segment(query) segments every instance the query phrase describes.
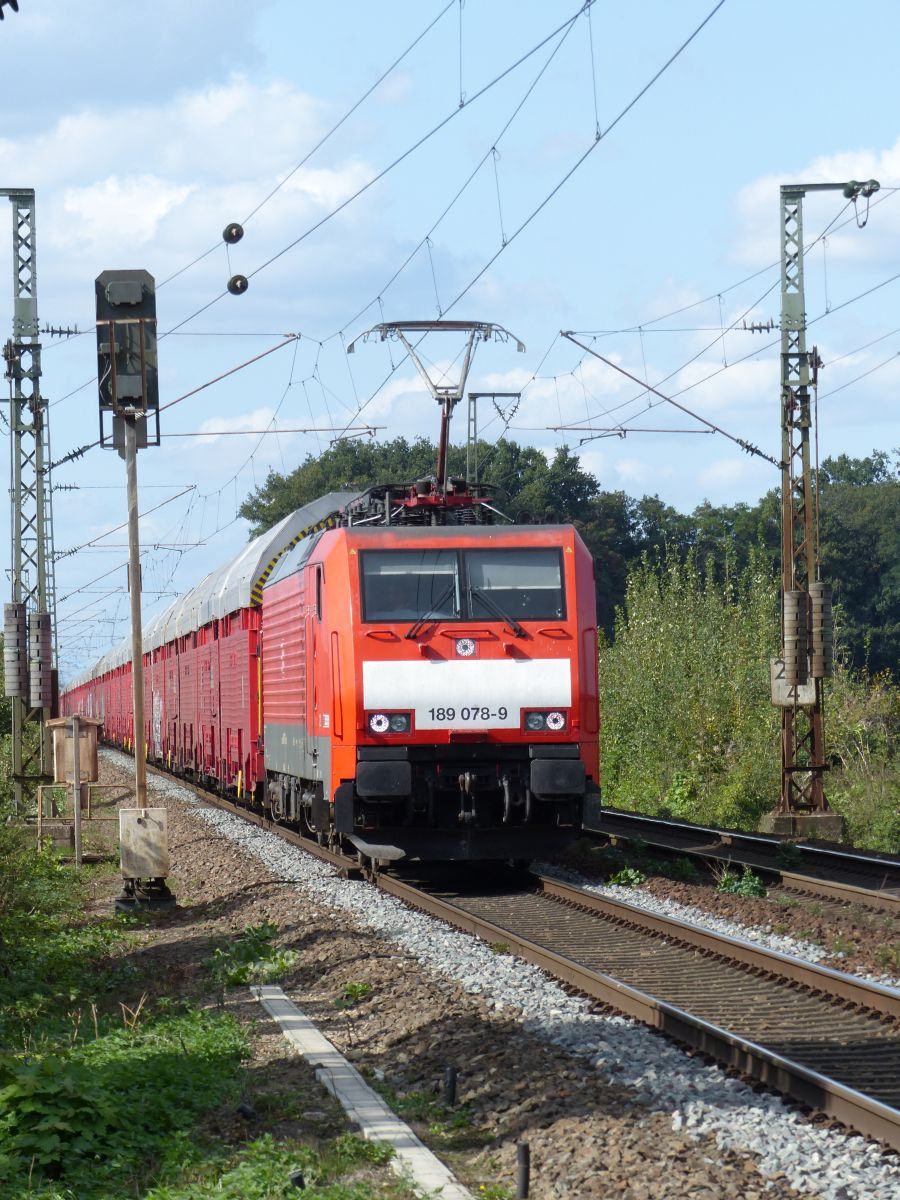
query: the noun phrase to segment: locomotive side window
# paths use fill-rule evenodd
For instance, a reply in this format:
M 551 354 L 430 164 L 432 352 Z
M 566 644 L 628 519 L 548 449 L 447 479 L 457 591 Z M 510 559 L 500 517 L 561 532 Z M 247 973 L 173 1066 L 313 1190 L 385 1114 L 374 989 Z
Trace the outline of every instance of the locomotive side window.
M 523 548 L 466 551 L 465 557 L 471 618 L 493 619 L 499 610 L 521 619 L 564 619 L 565 605 L 559 550 L 552 548 Z
M 363 619 L 367 621 L 414 621 L 420 619 L 453 619 L 460 615 L 460 586 L 457 554 L 452 551 L 430 550 L 404 551 L 364 551 L 361 556 Z

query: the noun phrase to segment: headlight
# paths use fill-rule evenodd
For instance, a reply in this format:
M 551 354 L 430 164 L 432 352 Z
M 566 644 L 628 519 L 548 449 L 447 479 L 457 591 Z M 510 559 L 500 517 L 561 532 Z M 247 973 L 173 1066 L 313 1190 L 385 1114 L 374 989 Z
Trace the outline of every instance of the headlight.
M 524 723 L 526 730 L 533 731 L 539 731 L 544 729 L 545 725 L 545 719 L 544 714 L 537 712 L 530 712 L 525 715 Z
M 376 735 L 409 733 L 411 726 L 411 713 L 370 713 L 367 719 L 368 727 L 371 733 Z
M 565 714 L 559 711 L 552 711 L 546 714 L 545 721 L 547 729 L 555 732 L 563 730 L 566 724 L 566 719 Z

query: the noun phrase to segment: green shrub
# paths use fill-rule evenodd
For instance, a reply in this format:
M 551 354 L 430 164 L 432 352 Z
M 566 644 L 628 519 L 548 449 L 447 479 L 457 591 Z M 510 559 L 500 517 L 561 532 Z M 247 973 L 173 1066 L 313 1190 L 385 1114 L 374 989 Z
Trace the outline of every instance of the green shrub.
M 657 569 L 646 560 L 630 573 L 625 609 L 618 614 L 613 645 L 601 650 L 600 673 L 603 734 L 604 793 L 612 805 L 656 814 L 665 809 L 677 818 L 721 824 L 755 826 L 761 814 L 772 807 L 778 793 L 778 718 L 768 695 L 768 660 L 778 646 L 777 589 L 766 564 L 755 559 L 739 574 L 728 563 L 723 580 L 700 570 L 692 557 L 682 564 L 674 555 Z
M 246 1048 L 238 1026 L 230 1016 L 194 1011 L 179 1016 L 134 1020 L 87 1040 L 75 1037 L 67 1048 L 58 1040 L 52 1049 L 0 1054 L 0 1179 L 56 1180 L 68 1184 L 79 1197 L 91 1195 L 94 1188 L 135 1169 L 171 1132 L 186 1128 L 203 1112 L 223 1098 L 235 1084 L 237 1067 Z M 0 1191 L 0 1197 L 21 1196 L 21 1191 Z
M 797 845 L 791 842 L 780 842 L 776 850 L 775 857 L 777 865 L 787 870 L 793 870 L 801 866 L 803 861 L 803 856 L 801 851 Z
M 243 985 L 249 983 L 270 983 L 282 978 L 292 970 L 297 960 L 296 952 L 277 948 L 272 943 L 278 932 L 278 926 L 270 922 L 263 922 L 258 925 L 246 927 L 242 935 L 224 946 L 217 947 L 206 964 L 214 979 L 221 985 L 226 987 Z
M 637 868 L 625 867 L 608 878 L 608 884 L 625 887 L 637 887 L 646 882 L 647 876 Z
M 657 565 L 645 560 L 630 572 L 624 608 L 617 615 L 613 644 L 600 647 L 600 681 L 603 728 L 601 743 L 605 801 L 612 806 L 738 829 L 757 829 L 761 815 L 774 807 L 780 792 L 780 713 L 770 702 L 768 661 L 779 649 L 778 582 L 763 555 L 751 554 L 747 568 L 739 572 L 727 558 L 719 576 L 710 561 L 702 571 L 692 555 L 682 562 L 674 552 Z M 847 838 L 862 848 L 900 852 L 900 753 L 900 687 L 887 675 L 854 674 L 842 664 L 839 652 L 833 677 L 825 682 L 825 746 L 830 768 L 825 781 L 829 804 L 845 818 Z M 840 648 L 840 612 L 836 611 L 836 634 Z
M 735 894 L 745 897 L 752 897 L 763 898 L 767 896 L 767 890 L 763 882 L 752 870 L 749 865 L 745 865 L 740 876 L 727 869 L 722 870 L 718 876 L 717 883 L 717 888 L 719 892 Z

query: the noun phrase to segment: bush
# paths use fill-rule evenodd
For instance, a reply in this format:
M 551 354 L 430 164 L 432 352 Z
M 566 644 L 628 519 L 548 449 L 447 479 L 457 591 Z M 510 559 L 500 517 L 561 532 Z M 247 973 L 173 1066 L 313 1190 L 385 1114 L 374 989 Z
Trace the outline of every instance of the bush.
M 701 571 L 692 556 L 682 563 L 672 556 L 658 570 L 645 560 L 630 576 L 625 607 L 617 618 L 614 644 L 601 650 L 600 675 L 603 722 L 602 748 L 605 797 L 612 805 L 657 814 L 664 810 L 681 819 L 753 827 L 762 813 L 773 807 L 778 794 L 778 717 L 769 700 L 767 663 L 778 645 L 777 588 L 767 565 L 752 558 L 749 567 L 737 574 L 729 563 L 721 580 L 711 570 Z
M 749 865 L 745 865 L 739 877 L 727 868 L 721 871 L 717 877 L 717 891 L 725 893 L 733 894 L 750 898 L 765 898 L 768 894 L 765 886 L 761 879 L 753 872 Z
M 625 887 L 637 887 L 646 882 L 646 875 L 638 869 L 629 867 L 625 867 L 609 877 L 608 884 Z
M 645 560 L 630 574 L 624 610 L 617 615 L 614 644 L 600 648 L 600 681 L 603 728 L 601 743 L 605 800 L 612 806 L 737 829 L 757 829 L 761 815 L 774 807 L 780 792 L 780 718 L 769 696 L 768 663 L 779 647 L 778 583 L 765 559 L 751 555 L 748 567 L 738 573 L 727 560 L 721 578 L 709 562 L 702 572 L 691 554 L 683 563 L 673 554 L 657 567 Z M 832 678 L 825 683 L 825 748 L 830 762 L 824 785 L 829 804 L 845 818 L 848 839 L 861 847 L 892 852 L 900 851 L 900 756 L 897 751 L 900 728 L 900 690 L 886 673 L 872 677 L 851 672 L 839 659 Z

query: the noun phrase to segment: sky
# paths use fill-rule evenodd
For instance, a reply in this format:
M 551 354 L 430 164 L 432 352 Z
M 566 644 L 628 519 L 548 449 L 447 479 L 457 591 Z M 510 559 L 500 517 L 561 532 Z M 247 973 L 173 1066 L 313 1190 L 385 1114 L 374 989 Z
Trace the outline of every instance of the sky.
M 515 336 L 479 344 L 466 390 L 522 392 L 516 407 L 481 401 L 477 424 L 486 441 L 505 435 L 552 453 L 567 444 L 606 489 L 657 495 L 679 509 L 755 500 L 779 481 L 775 466 L 703 427 L 697 416 L 779 457 L 779 335 L 743 329 L 779 319 L 779 186 L 790 183 L 879 179 L 882 190 L 854 207 L 836 190 L 805 199 L 807 337 L 824 362 L 819 382 L 819 455 L 864 455 L 900 445 L 900 108 L 895 66 L 900 10 L 888 0 L 778 2 L 636 0 L 628 5 L 557 0 L 395 0 L 327 5 L 300 0 L 159 0 L 152 5 L 106 0 L 24 0 L 0 25 L 5 120 L 0 128 L 0 188 L 35 188 L 40 324 L 81 331 L 69 339 L 43 334 L 43 394 L 48 398 L 54 463 L 98 437 L 93 279 L 105 268 L 144 268 L 157 279 L 161 402 L 163 443 L 139 454 L 145 614 L 151 614 L 241 549 L 249 530 L 236 509 L 271 470 L 288 471 L 341 436 L 437 436 L 438 409 L 398 346 L 374 336 L 347 356 L 346 344 L 382 320 L 469 319 L 495 323 Z M 124 464 L 114 452 L 93 448 L 53 470 L 59 663 L 65 678 L 127 635 L 124 531 L 106 533 L 125 519 Z M 437 379 L 455 380 L 463 339 L 434 333 L 420 347 Z M 0 203 L 0 323 L 0 340 L 12 331 L 11 234 Z M 692 410 L 682 413 L 560 335 L 572 330 L 581 342 Z M 244 224 L 244 239 L 227 248 L 221 232 L 230 221 Z M 232 274 L 250 278 L 245 295 L 226 292 Z M 466 413 L 460 407 L 451 437 L 466 441 Z M 181 396 L 263 354 L 217 384 Z

